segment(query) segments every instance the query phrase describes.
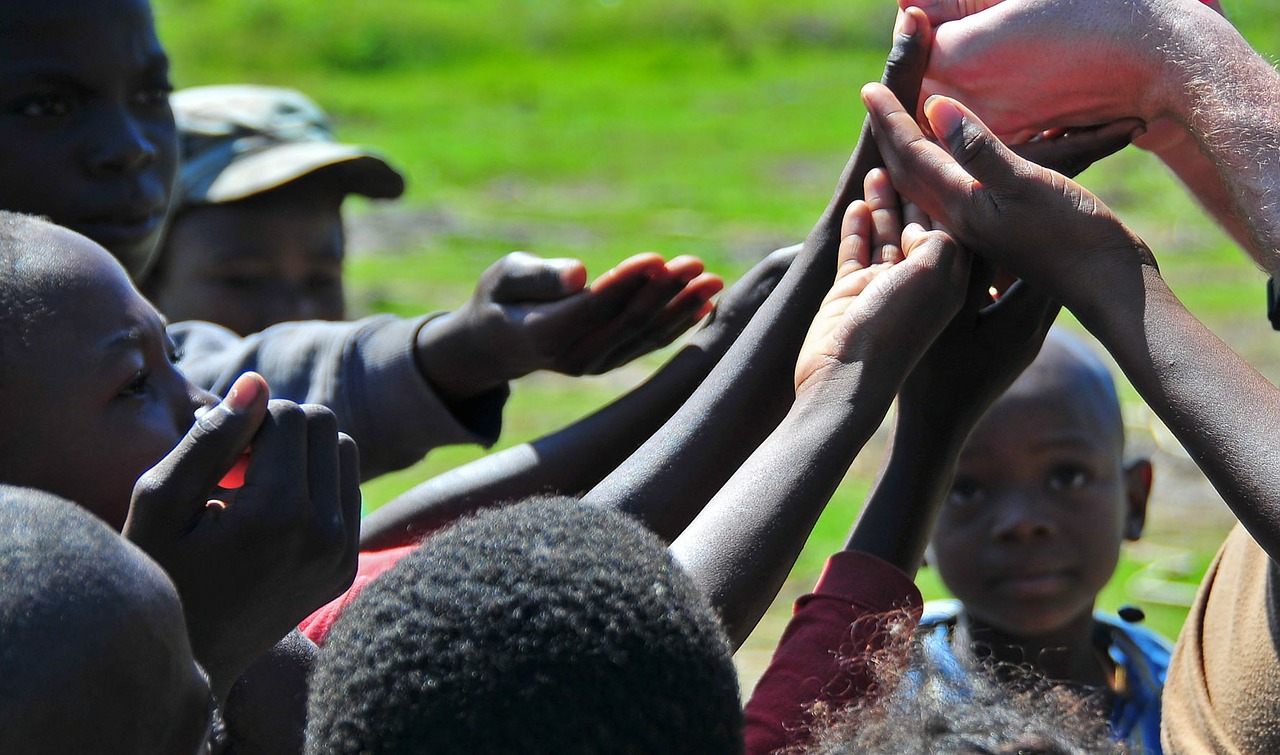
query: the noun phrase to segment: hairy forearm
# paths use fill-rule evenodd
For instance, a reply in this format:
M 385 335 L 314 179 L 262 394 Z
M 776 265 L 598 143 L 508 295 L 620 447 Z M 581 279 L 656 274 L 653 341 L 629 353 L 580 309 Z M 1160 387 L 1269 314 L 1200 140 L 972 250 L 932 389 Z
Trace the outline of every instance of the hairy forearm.
M 1280 557 L 1280 458 L 1280 432 L 1275 431 L 1280 412 L 1280 392 L 1186 310 L 1153 267 L 1143 268 L 1141 295 L 1119 298 L 1099 316 L 1081 318 L 1116 359 L 1131 382 L 1164 423 L 1174 433 L 1251 535 L 1273 559 Z
M 820 515 L 852 461 L 882 419 L 893 394 L 872 388 L 873 380 L 859 380 L 853 389 L 822 391 L 822 397 L 798 400 L 782 421 L 671 546 L 672 555 L 693 578 L 717 610 L 735 647 L 745 640 L 776 595 Z
M 1176 140 L 1155 150 L 1223 226 L 1244 246 L 1257 263 L 1273 274 L 1280 273 L 1280 76 L 1265 59 L 1258 55 L 1230 24 L 1213 14 L 1196 14 L 1172 18 L 1167 51 L 1170 83 L 1166 87 L 1164 113 L 1180 125 L 1190 140 Z

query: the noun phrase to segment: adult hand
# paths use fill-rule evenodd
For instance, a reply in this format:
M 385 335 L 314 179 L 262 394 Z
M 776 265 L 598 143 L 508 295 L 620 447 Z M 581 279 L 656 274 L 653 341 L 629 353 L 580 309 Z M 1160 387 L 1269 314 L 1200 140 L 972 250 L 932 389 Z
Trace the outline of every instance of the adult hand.
M 1070 3 L 1053 0 L 899 0 L 902 6 L 920 6 L 937 26 L 923 94 L 943 93 L 969 103 L 1004 140 L 1017 143 L 1047 129 L 1097 125 L 1135 116 L 1148 123 L 1170 113 L 1173 91 L 1187 74 L 1179 65 L 1192 58 L 1188 51 L 1207 52 L 1197 28 L 1203 25 L 1227 25 L 1218 13 L 1194 0 L 1086 0 Z
M 1100 200 L 1068 178 L 1018 157 L 962 105 L 945 97 L 932 97 L 925 105 L 926 118 L 946 148 L 925 138 L 913 118 L 882 85 L 869 84 L 862 90 L 876 136 L 895 186 L 930 216 L 939 220 L 967 247 L 1068 306 L 1088 306 L 1117 286 L 1133 286 L 1142 266 L 1155 264 L 1147 247 L 1122 224 Z
M 607 371 L 669 343 L 710 311 L 709 299 L 724 286 L 719 277 L 705 273 L 701 261 L 685 255 L 666 262 L 656 253 L 630 257 L 586 287 L 586 270 L 580 261 L 565 259 L 546 260 L 518 251 L 501 259 L 483 274 L 471 299 L 457 311 L 430 321 L 419 332 L 416 353 L 419 367 L 432 384 L 446 396 L 463 399 L 480 394 L 514 378 L 545 369 L 572 375 L 595 374 Z
M 354 441 L 338 432 L 333 414 L 323 407 L 268 400 L 268 388 L 262 377 L 249 373 L 239 378 L 224 401 L 202 414 L 176 448 L 137 481 L 123 534 L 168 570 L 182 597 L 194 652 L 210 674 L 216 693 L 223 697 L 241 672 L 310 613 L 349 586 L 355 574 L 360 511 L 358 460 Z M 218 482 L 247 447 L 252 451 L 241 488 L 231 491 L 218 488 Z

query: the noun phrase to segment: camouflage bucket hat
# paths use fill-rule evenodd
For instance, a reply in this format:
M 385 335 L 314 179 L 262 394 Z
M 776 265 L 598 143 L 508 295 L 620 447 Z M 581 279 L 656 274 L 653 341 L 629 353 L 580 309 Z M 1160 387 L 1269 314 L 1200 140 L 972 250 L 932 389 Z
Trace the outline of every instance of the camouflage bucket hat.
M 181 153 L 178 199 L 181 204 L 215 204 L 247 198 L 291 182 L 322 169 L 334 169 L 346 191 L 373 198 L 396 198 L 404 192 L 404 178 L 379 154 L 359 146 L 338 143 L 333 136 L 327 115 L 315 102 L 296 90 L 250 85 L 192 87 L 173 94 L 171 101 L 178 127 Z

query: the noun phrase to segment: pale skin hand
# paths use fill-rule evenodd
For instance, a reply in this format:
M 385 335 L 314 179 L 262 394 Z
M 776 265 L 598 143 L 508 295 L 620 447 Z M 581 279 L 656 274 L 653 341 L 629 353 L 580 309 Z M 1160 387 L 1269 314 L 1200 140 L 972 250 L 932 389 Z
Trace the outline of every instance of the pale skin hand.
M 483 274 L 471 299 L 456 311 L 428 322 L 418 333 L 415 356 L 424 375 L 447 400 L 461 401 L 482 394 L 511 380 L 543 369 L 573 375 L 600 374 L 671 342 L 710 311 L 710 298 L 724 286 L 719 277 L 705 273 L 700 259 L 684 256 L 666 262 L 656 253 L 630 257 L 586 287 L 587 271 L 580 261 L 565 259 L 546 260 L 518 251 L 499 260 Z
M 936 145 L 925 147 L 911 121 L 888 93 L 871 87 L 864 92 L 890 172 L 906 194 L 908 182 L 953 227 L 960 228 L 998 254 L 1001 264 L 1027 279 L 1043 279 L 1045 287 L 1068 306 L 1111 353 L 1139 393 L 1180 440 L 1248 531 L 1273 560 L 1280 556 L 1280 465 L 1280 436 L 1274 432 L 1274 418 L 1280 415 L 1280 392 L 1191 315 L 1162 280 L 1146 245 L 1126 229 L 1105 206 L 1071 181 L 1018 159 L 972 114 L 956 103 L 940 97 L 927 104 L 926 113 L 954 156 Z M 1005 241 L 1030 219 L 1039 219 L 1029 232 L 1040 241 L 1021 250 Z M 1079 253 L 1074 260 L 1063 255 L 1092 243 L 1101 245 L 1101 254 Z
M 1066 4 L 1052 0 L 1005 0 L 1001 2 L 950 0 L 899 0 L 902 5 L 919 5 L 940 24 L 924 91 L 951 95 L 970 105 L 1002 138 L 1014 144 L 1046 129 L 1103 123 L 1134 116 L 1144 120 L 1149 133 L 1135 143 L 1159 155 L 1222 226 L 1272 275 L 1280 274 L 1280 174 L 1275 168 L 1274 145 L 1280 142 L 1280 77 L 1223 18 L 1218 3 L 1207 5 L 1191 0 L 1093 0 Z

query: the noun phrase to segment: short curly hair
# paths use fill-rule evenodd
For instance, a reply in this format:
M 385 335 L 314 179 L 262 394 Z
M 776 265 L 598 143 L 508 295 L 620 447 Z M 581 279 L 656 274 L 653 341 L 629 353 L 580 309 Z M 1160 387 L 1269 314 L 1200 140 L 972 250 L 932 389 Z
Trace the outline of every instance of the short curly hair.
M 742 752 L 742 721 L 736 676 L 728 643 L 711 609 L 656 536 L 625 516 L 567 498 L 542 498 L 479 513 L 435 535 L 358 595 L 335 625 L 322 650 L 312 681 L 307 739 L 308 753 L 722 753 Z

